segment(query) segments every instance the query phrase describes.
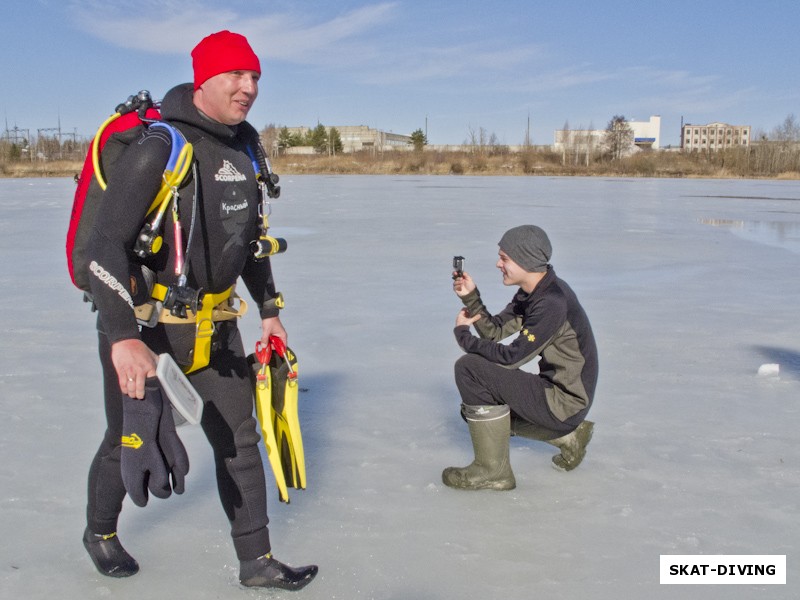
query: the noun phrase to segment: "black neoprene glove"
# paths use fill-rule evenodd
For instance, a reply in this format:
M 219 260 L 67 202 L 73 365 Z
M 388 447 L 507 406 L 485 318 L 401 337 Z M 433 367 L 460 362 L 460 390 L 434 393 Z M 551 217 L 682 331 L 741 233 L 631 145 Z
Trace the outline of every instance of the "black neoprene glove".
M 177 434 L 171 407 L 159 388 L 158 393 L 163 399 L 163 407 L 158 432 L 158 443 L 163 455 L 172 479 L 172 489 L 177 494 L 183 494 L 185 477 L 189 470 L 189 459 L 185 448 Z
M 159 425 L 163 409 L 163 400 L 158 386 L 153 387 L 148 379 L 145 388 L 145 398 L 141 400 L 123 396 L 123 428 L 121 458 L 121 473 L 125 488 L 134 503 L 139 506 L 146 506 L 148 499 L 148 489 L 155 497 L 166 498 L 171 495 L 168 467 L 157 441 Z

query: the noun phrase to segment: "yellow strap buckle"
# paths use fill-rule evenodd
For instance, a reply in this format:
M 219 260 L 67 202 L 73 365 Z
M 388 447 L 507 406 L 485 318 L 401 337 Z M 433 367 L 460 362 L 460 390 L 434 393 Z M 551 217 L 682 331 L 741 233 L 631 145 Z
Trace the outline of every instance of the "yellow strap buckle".
M 184 372 L 189 373 L 207 366 L 210 361 L 212 339 L 215 328 L 212 316 L 216 307 L 223 302 L 228 301 L 234 289 L 230 288 L 218 294 L 208 293 L 203 296 L 202 307 L 198 311 L 196 315 L 196 326 L 195 343 L 192 358 L 192 365 Z
M 152 294 L 153 300 L 148 304 L 136 308 L 137 316 L 140 322 L 158 322 L 166 324 L 186 324 L 195 323 L 195 342 L 192 354 L 192 363 L 188 368 L 184 368 L 184 373 L 190 373 L 208 365 L 210 360 L 212 340 L 216 321 L 234 320 L 243 316 L 247 311 L 247 304 L 235 294 L 233 286 L 219 293 L 205 293 L 202 298 L 202 307 L 196 313 L 188 309 L 186 318 L 173 315 L 166 309 L 162 308 L 161 303 L 164 299 L 168 288 L 160 284 L 155 284 Z

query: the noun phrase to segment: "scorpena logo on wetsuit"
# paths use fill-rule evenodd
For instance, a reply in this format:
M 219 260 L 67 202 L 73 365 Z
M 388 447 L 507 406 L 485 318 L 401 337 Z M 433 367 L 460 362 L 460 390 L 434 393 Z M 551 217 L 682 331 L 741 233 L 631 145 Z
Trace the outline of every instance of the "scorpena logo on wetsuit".
M 215 175 L 215 181 L 228 182 L 244 181 L 247 179 L 245 175 L 239 172 L 229 160 L 223 160 L 223 165 Z

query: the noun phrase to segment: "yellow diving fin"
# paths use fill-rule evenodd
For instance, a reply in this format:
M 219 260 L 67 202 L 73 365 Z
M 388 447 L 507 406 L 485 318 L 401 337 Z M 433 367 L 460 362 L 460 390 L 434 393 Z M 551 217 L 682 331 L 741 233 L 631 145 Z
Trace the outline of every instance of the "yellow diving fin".
M 280 360 L 280 364 L 276 364 L 272 374 L 273 386 L 272 409 L 272 421 L 284 476 L 287 486 L 302 489 L 306 489 L 306 471 L 303 444 L 298 412 L 298 371 L 296 355 L 284 345 L 280 338 L 272 337 L 270 342 Z
M 273 387 L 270 364 L 269 351 L 258 342 L 256 346 L 256 352 L 250 359 L 252 364 L 255 393 L 255 404 L 257 417 L 261 428 L 263 441 L 279 492 L 280 501 L 289 503 L 288 491 L 274 430 L 272 419 L 272 405 Z

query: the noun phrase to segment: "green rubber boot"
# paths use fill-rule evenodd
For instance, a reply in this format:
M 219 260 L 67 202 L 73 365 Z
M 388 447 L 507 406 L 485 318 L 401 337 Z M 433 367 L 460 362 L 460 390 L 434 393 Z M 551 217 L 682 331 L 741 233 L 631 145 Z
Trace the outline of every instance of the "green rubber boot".
M 487 489 L 500 491 L 514 489 L 516 485 L 515 478 L 510 465 L 509 454 L 510 422 L 510 410 L 508 406 L 475 406 L 462 405 L 462 413 L 467 421 L 474 449 L 475 459 L 469 466 L 463 468 L 451 467 L 444 469 L 442 476 L 443 483 L 449 487 L 465 490 L 478 490 Z
M 585 420 L 573 431 L 565 436 L 547 441 L 561 450 L 560 454 L 554 456 L 552 459 L 553 466 L 557 469 L 563 471 L 571 471 L 580 465 L 586 453 L 586 448 L 592 438 L 594 422 Z

